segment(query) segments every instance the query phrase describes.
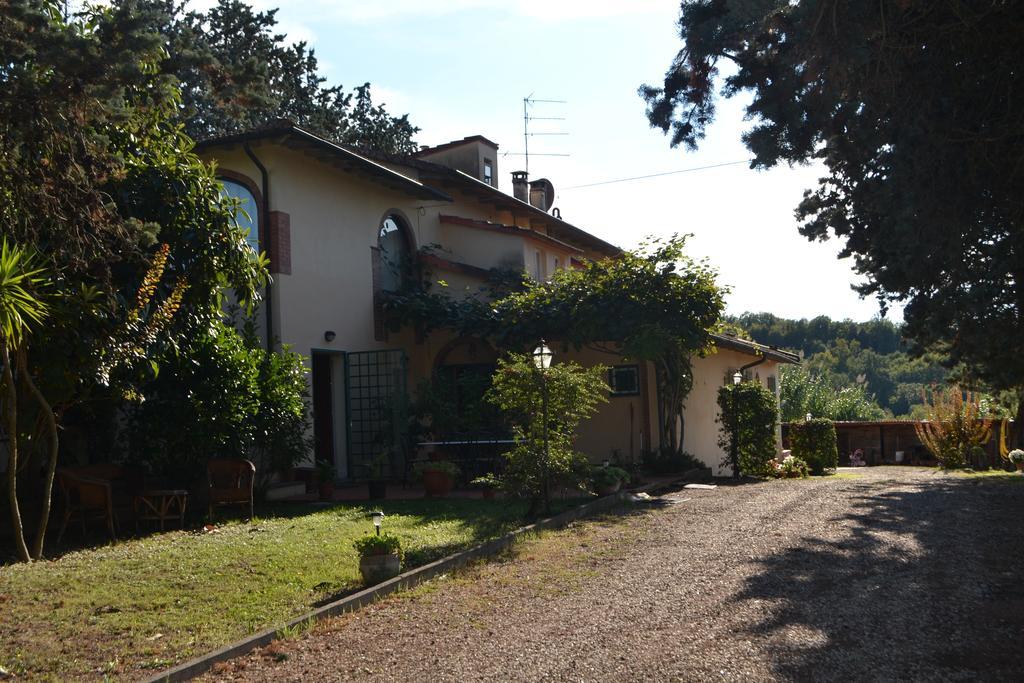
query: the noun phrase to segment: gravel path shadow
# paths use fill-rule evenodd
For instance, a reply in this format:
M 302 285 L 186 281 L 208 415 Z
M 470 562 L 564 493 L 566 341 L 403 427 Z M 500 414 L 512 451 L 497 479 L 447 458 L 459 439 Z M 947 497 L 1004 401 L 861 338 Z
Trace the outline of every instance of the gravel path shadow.
M 855 477 L 770 482 L 667 493 L 658 505 L 583 523 L 521 543 L 510 554 L 322 624 L 311 632 L 218 667 L 209 679 L 297 681 L 318 680 L 456 681 L 533 680 L 1021 680 L 1024 666 L 1024 585 L 1018 579 L 1024 554 L 1024 485 L 951 476 L 917 468 L 870 468 Z

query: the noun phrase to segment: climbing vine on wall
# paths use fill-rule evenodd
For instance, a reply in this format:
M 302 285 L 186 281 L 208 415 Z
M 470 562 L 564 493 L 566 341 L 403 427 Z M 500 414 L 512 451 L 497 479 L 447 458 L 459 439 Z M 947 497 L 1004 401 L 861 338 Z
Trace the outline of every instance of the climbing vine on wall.
M 720 318 L 725 290 L 716 284 L 716 272 L 704 261 L 696 261 L 685 255 L 685 236 L 675 236 L 669 239 L 648 241 L 637 250 L 624 252 L 616 257 L 587 262 L 582 268 L 558 270 L 548 282 L 538 282 L 521 275 L 512 278 L 507 271 L 492 271 L 492 280 L 477 293 L 454 292 L 427 272 L 384 304 L 389 323 L 394 329 L 410 324 L 423 334 L 439 328 L 486 338 L 500 349 L 513 352 L 528 351 L 541 337 L 566 349 L 592 348 L 620 357 L 653 361 L 658 389 L 658 416 L 662 445 L 676 453 L 682 449 L 683 424 L 682 405 L 692 385 L 691 357 L 709 352 L 713 348 L 708 331 Z

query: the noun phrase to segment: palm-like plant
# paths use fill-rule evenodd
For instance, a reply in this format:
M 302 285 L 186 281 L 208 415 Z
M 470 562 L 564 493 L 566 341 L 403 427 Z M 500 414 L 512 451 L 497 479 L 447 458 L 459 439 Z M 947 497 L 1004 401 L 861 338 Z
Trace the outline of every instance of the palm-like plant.
M 33 328 L 45 321 L 50 309 L 45 300 L 45 290 L 49 284 L 45 269 L 40 266 L 32 253 L 4 239 L 0 245 L 0 361 L 3 365 L 0 377 L 2 415 L 8 439 L 7 488 L 10 505 L 16 550 L 25 562 L 41 555 L 45 525 L 41 528 L 35 544 L 38 551 L 30 555 L 26 544 L 17 496 L 18 443 L 16 375 L 25 382 L 34 396 L 49 410 L 32 380 L 27 367 L 26 341 Z M 46 512 L 48 517 L 49 508 L 47 495 Z M 57 438 L 55 428 L 51 438 Z M 53 475 L 51 466 L 50 481 Z

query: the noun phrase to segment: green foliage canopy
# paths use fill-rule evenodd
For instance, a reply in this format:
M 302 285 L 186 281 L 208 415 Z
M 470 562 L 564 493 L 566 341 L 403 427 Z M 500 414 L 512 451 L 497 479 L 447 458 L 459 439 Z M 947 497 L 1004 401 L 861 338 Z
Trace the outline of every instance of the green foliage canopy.
M 257 466 L 258 488 L 264 487 L 273 473 L 289 469 L 308 453 L 311 446 L 306 435 L 309 418 L 306 373 L 302 357 L 286 348 L 279 352 L 266 351 L 254 335 L 243 336 L 232 326 L 218 321 L 209 332 L 184 345 L 178 355 L 164 363 L 158 376 L 143 387 L 142 400 L 130 411 L 124 432 L 129 459 L 146 465 L 152 474 L 186 486 L 202 475 L 209 458 L 251 458 Z
M 290 43 L 277 27 L 276 10 L 257 11 L 241 0 L 220 0 L 206 11 L 185 10 L 185 4 L 174 0 L 117 0 L 114 5 L 134 14 L 147 29 L 159 34 L 167 55 L 159 65 L 160 72 L 175 77 L 182 91 L 181 119 L 189 136 L 198 140 L 259 127 L 274 119 L 285 118 L 327 139 L 389 153 L 412 153 L 419 149 L 412 138 L 419 129 L 410 123 L 407 115 L 392 117 L 383 105 L 373 105 L 369 82 L 348 91 L 338 85 L 330 86 L 320 74 L 316 54 L 304 42 Z
M 685 253 L 685 237 L 676 236 L 664 241 L 651 241 L 638 250 L 586 263 L 583 268 L 558 270 L 549 281 L 540 282 L 527 278 L 496 296 L 489 290 L 478 296 L 457 298 L 419 283 L 393 297 L 385 304 L 393 328 L 412 323 L 418 330 L 449 329 L 461 334 L 490 338 L 500 348 L 518 351 L 529 349 L 541 338 L 561 343 L 565 348 L 594 348 L 614 355 L 654 361 L 657 375 L 659 420 L 663 442 L 677 453 L 683 444 L 675 426 L 682 421 L 682 404 L 692 384 L 690 357 L 709 352 L 713 347 L 709 331 L 718 320 L 724 305 L 724 289 L 716 284 L 716 272 L 705 262 L 691 260 Z
M 863 384 L 842 385 L 836 386 L 820 376 L 815 375 L 804 366 L 784 366 L 780 371 L 780 403 L 781 421 L 786 422 L 802 421 L 807 414 L 832 420 L 877 420 L 886 418 L 886 413 L 866 392 Z
M 974 375 L 999 390 L 1024 386 L 1024 358 L 1012 340 L 1024 337 L 1024 196 L 1020 160 L 1024 155 L 1024 108 L 1018 107 L 1024 75 L 1018 65 L 1024 49 L 1024 13 L 1019 3 L 960 0 L 938 3 L 887 0 L 877 3 L 830 0 L 688 0 L 682 3 L 679 27 L 684 44 L 659 85 L 641 87 L 651 125 L 672 133 L 671 144 L 696 148 L 714 118 L 720 76 L 723 96 L 752 93 L 746 112 L 755 124 L 743 136 L 756 168 L 817 160 L 828 170 L 816 189 L 807 192 L 798 209 L 802 233 L 810 239 L 843 238 L 842 256 L 852 258 L 856 272 L 867 278 L 859 291 L 885 302 L 906 300 L 904 333 L 922 349 L 937 348 L 954 364 L 965 363 Z

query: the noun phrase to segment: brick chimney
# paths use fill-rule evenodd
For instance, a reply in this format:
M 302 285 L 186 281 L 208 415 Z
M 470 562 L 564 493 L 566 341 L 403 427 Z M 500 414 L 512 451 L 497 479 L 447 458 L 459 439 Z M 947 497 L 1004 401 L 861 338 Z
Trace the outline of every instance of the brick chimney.
M 530 199 L 530 192 L 527 179 L 529 175 L 524 171 L 516 171 L 512 173 L 513 195 L 518 200 L 529 203 Z

